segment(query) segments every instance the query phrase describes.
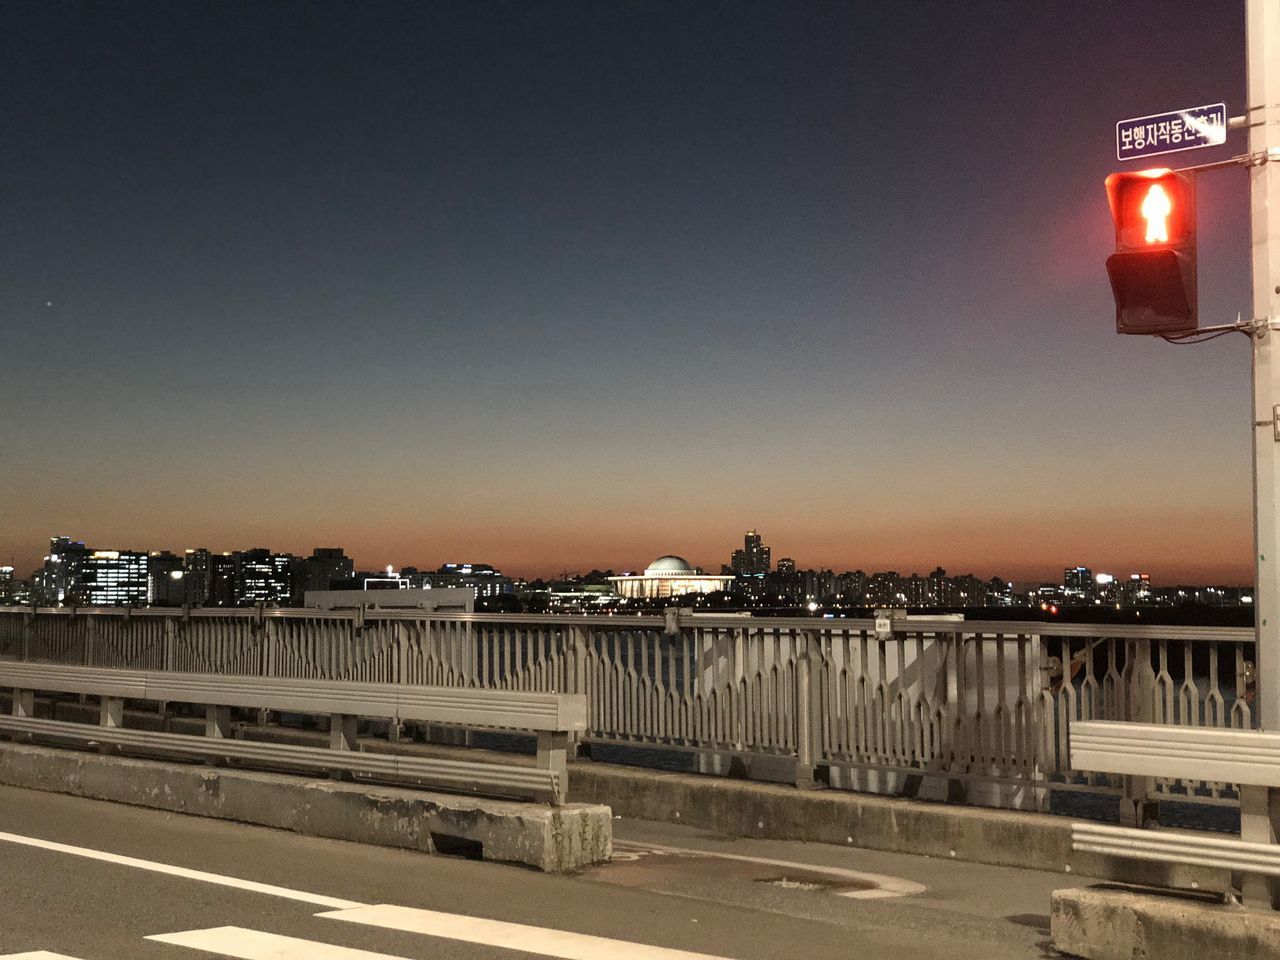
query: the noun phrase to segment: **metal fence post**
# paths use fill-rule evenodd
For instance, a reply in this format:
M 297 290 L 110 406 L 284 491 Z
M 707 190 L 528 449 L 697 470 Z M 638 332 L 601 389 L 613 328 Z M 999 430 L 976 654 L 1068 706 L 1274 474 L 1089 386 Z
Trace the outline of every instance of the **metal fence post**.
M 172 670 L 177 634 L 180 626 L 176 616 L 166 616 L 164 623 L 164 642 L 162 648 L 160 670 L 165 671 Z M 182 617 L 189 617 L 189 607 L 184 607 Z
M 1240 839 L 1248 842 L 1272 844 L 1277 841 L 1275 826 L 1279 805 L 1275 797 L 1276 791 L 1264 786 L 1242 785 L 1238 788 L 1240 792 Z M 1277 903 L 1273 898 L 1271 877 L 1257 873 L 1245 873 L 1237 880 L 1244 904 L 1247 908 L 1269 910 Z
M 1029 738 L 1031 754 L 1033 793 L 1036 810 L 1047 813 L 1050 809 L 1050 792 L 1049 785 L 1054 765 L 1053 759 L 1052 736 L 1053 699 L 1048 677 L 1047 656 L 1040 634 L 1030 634 L 1029 638 L 1028 663 L 1035 665 L 1035 671 L 1028 670 L 1027 694 L 1031 699 L 1030 715 L 1032 727 Z
M 569 661 L 566 667 L 568 674 L 568 688 L 565 692 L 585 695 L 587 691 L 586 674 L 589 642 L 587 628 L 583 626 L 575 626 L 568 629 L 570 640 Z M 590 758 L 589 746 L 584 743 L 586 731 L 574 731 L 569 734 L 569 759 Z M 591 703 L 587 702 L 588 719 L 591 715 Z
M 80 622 L 82 626 L 81 630 L 84 638 L 83 647 L 83 666 L 93 666 L 94 644 L 96 632 L 96 619 L 91 615 L 82 615 Z M 77 616 L 78 610 L 73 607 L 69 615 L 70 620 L 74 623 Z
M 1151 660 L 1151 641 L 1142 637 L 1129 644 L 1129 653 L 1135 659 L 1130 674 L 1130 687 L 1126 701 L 1126 721 L 1152 723 L 1155 716 L 1154 711 L 1156 676 Z M 1141 827 L 1158 820 L 1156 802 L 1149 798 L 1153 783 L 1152 777 L 1124 776 L 1121 796 L 1119 802 L 1119 824 L 1128 827 Z M 1092 648 L 1086 645 L 1086 656 L 1093 656 Z M 1069 665 L 1064 665 L 1069 673 L 1065 682 L 1070 682 Z
M 797 748 L 797 760 L 795 776 L 795 786 L 800 789 L 813 789 L 816 785 L 816 759 L 819 751 L 815 742 L 816 727 L 814 712 L 815 703 L 813 695 L 813 660 L 811 651 L 816 641 L 810 631 L 796 637 L 798 651 L 794 662 L 795 676 L 795 732 Z
M 258 638 L 260 650 L 260 661 L 259 676 L 264 677 L 273 676 L 272 669 L 274 660 L 272 646 L 272 632 L 265 618 L 264 605 L 259 602 L 252 616 L 251 629 Z M 258 708 L 256 712 L 256 721 L 259 726 L 266 726 L 270 723 L 271 711 L 266 708 Z

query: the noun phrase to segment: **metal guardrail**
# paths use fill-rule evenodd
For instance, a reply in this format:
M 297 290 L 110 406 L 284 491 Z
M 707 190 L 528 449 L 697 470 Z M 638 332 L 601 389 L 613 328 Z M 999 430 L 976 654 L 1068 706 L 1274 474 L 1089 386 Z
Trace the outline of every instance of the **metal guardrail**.
M 479 614 L 429 615 L 414 611 L 320 611 L 292 609 L 125 610 L 0 608 L 0 656 L 36 661 L 168 671 L 584 694 L 588 705 L 583 744 L 649 748 L 685 756 L 692 769 L 803 783 L 818 777 L 839 788 L 953 799 L 994 806 L 1048 809 L 1051 791 L 1121 796 L 1123 783 L 1114 776 L 1071 766 L 1070 729 L 1081 720 L 1135 720 L 1232 729 L 1252 728 L 1252 629 L 921 619 L 895 620 L 890 637 L 877 636 L 873 620 L 718 616 L 668 610 L 667 617 Z M 1151 796 L 1214 804 L 1237 801 L 1230 783 L 1164 779 L 1151 783 Z
M 233 762 L 251 766 L 285 769 L 324 774 L 344 772 L 384 781 L 402 781 L 454 792 L 538 800 L 554 803 L 563 803 L 563 789 L 560 774 L 537 768 L 499 766 L 487 763 L 336 750 L 314 747 L 131 729 L 26 717 L 0 716 L 0 734 L 86 746 L 113 747 L 130 753 Z
M 1149 723 L 1089 722 L 1076 725 L 1071 748 L 1072 764 L 1133 777 L 1216 778 L 1238 784 L 1241 806 L 1241 839 L 1235 840 L 1156 830 L 1105 827 L 1084 823 L 1072 824 L 1073 849 L 1123 857 L 1218 868 L 1245 874 L 1241 889 L 1247 905 L 1270 908 L 1273 902 L 1267 876 L 1280 876 L 1280 846 L 1275 843 L 1269 788 L 1280 786 L 1280 735 L 1254 730 L 1211 729 Z
M 0 687 L 64 692 L 116 698 L 257 708 L 291 712 L 350 715 L 530 731 L 571 733 L 586 729 L 586 702 L 581 695 L 341 681 L 232 676 L 0 661 Z
M 1180 778 L 1194 770 L 1197 777 L 1237 784 L 1280 787 L 1280 735 L 1253 730 L 1224 730 L 1141 723 L 1085 722 L 1076 725 L 1072 731 L 1071 762 L 1080 768 L 1130 776 Z
M 1239 840 L 1219 836 L 1117 827 L 1093 823 L 1076 823 L 1072 825 L 1073 850 L 1116 856 L 1229 870 L 1271 876 L 1280 876 L 1280 845 Z
M 363 774 L 424 780 L 446 788 L 563 802 L 567 791 L 566 753 L 569 735 L 585 728 L 585 700 L 581 695 L 458 688 L 179 673 L 24 662 L 0 661 L 0 686 L 12 690 L 12 717 L 0 719 L 0 731 L 112 744 L 142 750 L 274 762 L 320 770 L 344 769 Z M 537 769 L 513 765 L 413 758 L 385 759 L 357 752 L 356 721 L 359 716 L 530 731 L 538 737 Z M 231 742 L 230 706 L 329 715 L 331 749 Z M 124 699 L 205 705 L 206 737 L 123 729 Z M 101 699 L 101 726 L 34 718 L 35 692 L 88 694 Z

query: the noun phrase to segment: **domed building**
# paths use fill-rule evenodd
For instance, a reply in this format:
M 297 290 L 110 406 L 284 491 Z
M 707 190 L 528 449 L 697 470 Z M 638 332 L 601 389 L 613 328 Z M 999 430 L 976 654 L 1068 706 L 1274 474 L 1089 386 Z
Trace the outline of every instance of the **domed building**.
M 619 596 L 630 599 L 647 599 L 672 597 L 692 593 L 707 593 L 729 589 L 735 577 L 704 574 L 681 557 L 673 555 L 666 555 L 658 558 L 646 568 L 643 574 L 628 574 L 609 578 Z

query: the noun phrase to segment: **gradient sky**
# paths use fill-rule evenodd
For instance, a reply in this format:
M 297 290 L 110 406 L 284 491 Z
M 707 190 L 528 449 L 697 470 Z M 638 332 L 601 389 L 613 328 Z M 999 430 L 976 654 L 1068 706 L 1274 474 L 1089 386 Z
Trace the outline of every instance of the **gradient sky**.
M 0 1 L 0 561 L 31 570 L 55 533 L 123 549 L 344 546 L 360 565 L 489 561 L 516 575 L 641 565 L 667 551 L 717 569 L 750 526 L 801 565 L 1057 578 L 1066 563 L 1177 580 L 1251 581 L 1249 358 L 1243 336 L 1191 347 L 1116 335 L 1105 268 L 1112 232 L 1103 191 L 1118 119 L 1215 101 L 1243 109 L 1243 3 L 1184 0 L 1017 2 L 775 2 L 85 3 Z M 1227 322 L 1249 307 L 1247 175 L 1233 171 L 1199 178 L 1201 324 Z M 1246 149 L 1241 133 L 1223 148 L 1171 156 L 1173 164 L 1206 162 Z

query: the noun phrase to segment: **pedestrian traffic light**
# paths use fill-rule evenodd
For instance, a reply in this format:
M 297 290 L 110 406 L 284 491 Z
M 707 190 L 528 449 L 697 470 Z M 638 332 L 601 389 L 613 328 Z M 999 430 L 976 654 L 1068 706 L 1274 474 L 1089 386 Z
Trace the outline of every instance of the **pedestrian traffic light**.
M 1116 251 L 1106 262 L 1115 301 L 1117 333 L 1127 334 L 1182 335 L 1197 330 L 1197 310 L 1195 187 L 1193 178 L 1164 168 L 1133 173 L 1112 173 L 1105 182 L 1116 235 Z

